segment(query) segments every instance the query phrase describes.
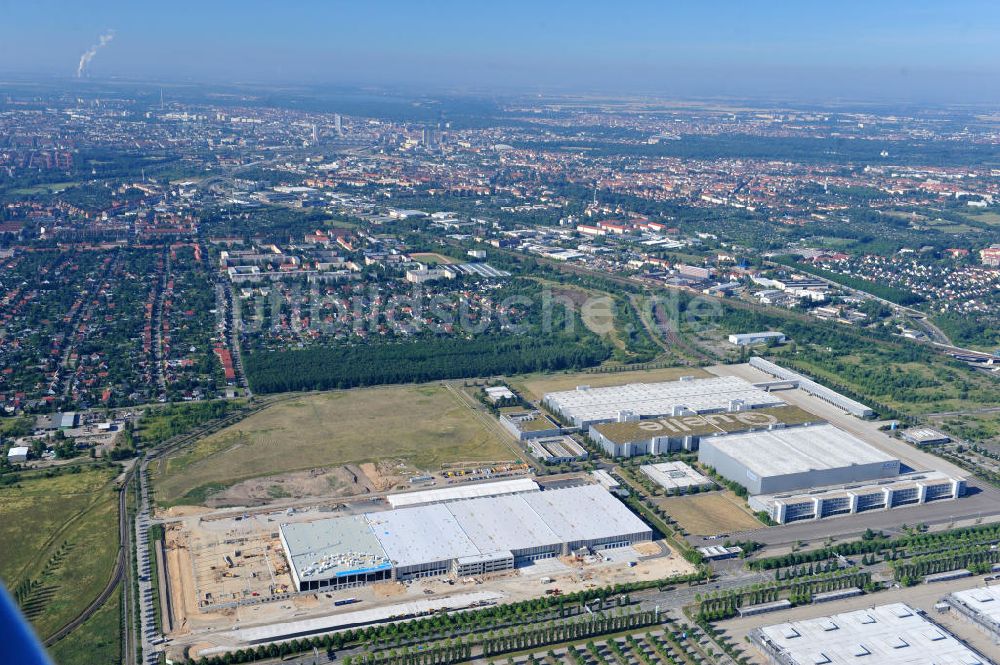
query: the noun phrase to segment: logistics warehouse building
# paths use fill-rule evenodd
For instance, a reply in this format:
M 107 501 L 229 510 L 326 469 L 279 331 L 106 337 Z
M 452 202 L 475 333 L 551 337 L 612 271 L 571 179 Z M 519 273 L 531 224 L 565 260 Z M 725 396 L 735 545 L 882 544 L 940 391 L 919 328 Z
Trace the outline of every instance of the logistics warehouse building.
M 754 356 L 749 359 L 748 364 L 755 368 L 773 376 L 782 382 L 786 382 L 859 418 L 870 418 L 875 415 L 874 410 L 866 405 L 856 401 L 820 384 L 805 376 L 782 367 L 774 363 L 759 357 Z
M 543 401 L 549 409 L 577 427 L 585 429 L 596 423 L 619 421 L 629 418 L 640 419 L 668 415 L 674 416 L 709 413 L 733 412 L 775 406 L 782 406 L 786 403 L 778 397 L 737 377 L 718 377 L 698 379 L 687 377 L 677 381 L 645 384 L 641 383 L 595 388 L 580 385 L 574 390 L 545 394 Z
M 991 662 L 970 648 L 917 611 L 902 603 L 894 603 L 835 615 L 768 626 L 751 631 L 749 638 L 772 662 L 784 665 L 814 665 L 854 663 L 876 663 L 880 665 L 987 665 Z
M 606 490 L 594 485 L 554 490 L 469 499 L 309 522 L 280 525 L 280 535 L 296 588 L 301 591 L 345 588 L 390 579 L 401 580 L 453 573 L 459 576 L 480 574 L 507 569 L 529 561 L 568 554 L 581 548 L 600 549 L 620 547 L 652 539 L 652 530 Z
M 977 588 L 957 591 L 950 594 L 945 600 L 957 613 L 977 626 L 991 638 L 994 644 L 1000 645 L 1000 588 L 987 586 Z
M 944 500 L 959 498 L 965 494 L 966 485 L 964 479 L 952 477 L 936 471 L 910 473 L 867 483 L 860 483 L 777 494 L 751 496 L 748 501 L 752 510 L 766 512 L 774 521 L 782 524 L 802 520 L 817 519 L 880 510 L 886 510 Z
M 699 450 L 699 462 L 716 470 L 720 475 L 745 487 L 753 495 L 774 493 L 892 477 L 899 475 L 900 462 L 848 433 L 828 424 L 822 424 L 719 436 L 702 439 Z
M 747 488 L 752 510 L 766 512 L 774 522 L 785 523 L 896 508 L 961 497 L 965 492 L 965 481 L 936 471 L 900 473 L 900 461 L 833 425 L 826 423 L 703 438 L 699 450 L 699 463 L 715 469 L 722 476 Z
M 788 426 L 822 422 L 820 418 L 798 407 L 788 405 L 784 406 L 733 412 L 678 416 L 666 416 L 650 419 L 598 423 L 590 427 L 588 435 L 612 457 L 629 457 L 643 455 L 659 455 L 681 450 L 695 451 L 702 438 L 745 431 L 765 429 L 773 426 L 784 425 Z

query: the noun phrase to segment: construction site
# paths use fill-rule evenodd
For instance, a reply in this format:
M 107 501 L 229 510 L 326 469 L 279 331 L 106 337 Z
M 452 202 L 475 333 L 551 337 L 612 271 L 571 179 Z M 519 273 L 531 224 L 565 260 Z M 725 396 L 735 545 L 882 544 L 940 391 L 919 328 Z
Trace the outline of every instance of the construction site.
M 163 626 L 172 654 L 196 657 L 253 643 L 265 633 L 275 640 L 285 635 L 275 625 L 322 620 L 327 631 L 348 627 L 362 609 L 375 623 L 383 616 L 408 616 L 436 610 L 512 602 L 629 582 L 647 581 L 693 572 L 692 566 L 660 541 L 653 540 L 653 532 L 615 497 L 581 473 L 576 487 L 543 491 L 520 480 L 484 484 L 395 495 L 392 501 L 380 498 L 296 508 L 202 512 L 174 517 L 166 522 L 163 549 Z

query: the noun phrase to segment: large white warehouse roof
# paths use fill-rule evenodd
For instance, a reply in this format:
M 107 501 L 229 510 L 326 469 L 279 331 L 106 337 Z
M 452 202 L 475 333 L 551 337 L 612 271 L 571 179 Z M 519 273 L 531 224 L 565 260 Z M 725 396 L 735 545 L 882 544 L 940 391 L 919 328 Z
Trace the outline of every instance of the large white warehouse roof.
M 619 541 L 650 540 L 652 530 L 618 500 L 597 484 L 578 487 L 467 499 L 307 522 L 280 525 L 281 535 L 289 558 L 300 580 L 337 576 L 356 570 L 380 569 L 389 563 L 396 568 L 410 568 L 506 552 L 508 556 L 534 549 L 580 544 L 597 545 Z
M 594 485 L 568 489 L 576 491 L 560 490 L 518 495 L 544 520 L 563 542 L 574 542 L 606 539 L 621 535 L 649 531 L 649 527 L 602 487 Z
M 752 638 L 773 655 L 780 655 L 784 663 L 816 665 L 871 662 L 881 665 L 986 665 L 990 662 L 967 647 L 950 634 L 903 603 L 895 603 L 826 617 L 767 626 L 753 632 Z
M 718 436 L 703 439 L 702 445 L 708 444 L 734 459 L 761 477 L 782 475 L 820 470 L 837 469 L 854 465 L 898 462 L 898 460 L 854 436 L 832 425 L 826 423 L 810 426 L 785 428 Z
M 449 504 L 448 508 L 466 529 L 470 538 L 482 551 L 521 550 L 539 547 L 545 545 L 557 545 L 563 542 L 541 516 L 520 496 L 498 496 L 487 502 L 464 501 Z
M 727 411 L 734 400 L 742 401 L 744 408 L 756 408 L 785 405 L 784 401 L 775 395 L 758 388 L 740 378 L 726 376 L 645 384 L 637 383 L 608 387 L 592 388 L 581 386 L 575 390 L 550 393 L 543 398 L 549 407 L 578 426 L 614 420 L 620 411 L 630 411 L 640 417 L 671 415 L 677 406 L 696 413 Z
M 480 551 L 470 539 L 458 521 L 445 504 L 434 504 L 425 506 L 366 514 L 366 518 L 373 532 L 396 567 L 408 567 L 432 562 L 447 561 L 455 558 L 480 555 Z

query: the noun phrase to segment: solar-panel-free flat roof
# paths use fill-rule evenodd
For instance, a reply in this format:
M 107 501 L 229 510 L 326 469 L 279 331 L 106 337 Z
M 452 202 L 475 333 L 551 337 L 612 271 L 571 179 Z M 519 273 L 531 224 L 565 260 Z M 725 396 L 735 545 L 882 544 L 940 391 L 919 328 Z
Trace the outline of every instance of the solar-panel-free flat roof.
M 953 592 L 948 598 L 948 602 L 962 605 L 977 617 L 980 626 L 992 632 L 995 638 L 1000 638 L 1000 587 L 979 587 L 977 588 Z
M 564 542 L 596 540 L 649 531 L 649 527 L 602 487 L 595 485 L 519 495 L 522 500 L 531 507 Z
M 318 570 L 337 557 L 349 557 L 358 552 L 365 552 L 389 565 L 402 568 L 480 557 L 484 554 L 528 550 L 584 541 L 606 541 L 616 538 L 651 534 L 651 529 L 600 485 L 578 487 L 458 500 L 447 502 L 281 526 L 289 558 L 302 580 L 302 572 L 311 567 L 317 571 L 305 579 L 334 576 L 339 570 L 328 567 Z
M 639 383 L 597 388 L 581 387 L 575 390 L 557 392 L 546 394 L 544 400 L 549 406 L 577 424 L 614 420 L 619 411 L 630 411 L 641 417 L 656 416 L 670 414 L 675 407 L 684 407 L 693 412 L 699 413 L 726 410 L 732 400 L 741 400 L 746 408 L 757 408 L 783 405 L 784 401 L 775 395 L 755 387 L 743 379 L 727 376 L 643 384 Z
M 377 513 L 366 513 L 365 518 L 389 557 L 397 567 L 406 567 L 477 555 L 481 552 L 470 539 L 446 504 L 433 504 L 424 506 L 385 511 Z
M 386 497 L 393 509 L 422 504 L 498 495 L 539 490 L 538 484 L 530 478 L 518 478 L 513 480 L 485 483 L 469 484 L 390 495 Z
M 711 446 L 742 464 L 761 477 L 766 477 L 805 472 L 813 470 L 827 470 L 859 465 L 894 462 L 898 460 L 849 433 L 829 424 L 796 427 L 717 436 L 702 440 L 702 447 Z
M 461 501 L 449 504 L 449 509 L 460 522 L 471 540 L 483 551 L 504 550 L 516 551 L 535 548 L 558 545 L 563 542 L 547 523 L 519 496 L 497 496 L 488 501 Z
M 760 634 L 786 657 L 784 662 L 812 665 L 859 663 L 877 663 L 881 665 L 986 665 L 990 662 L 960 642 L 955 637 L 903 603 L 895 603 L 856 611 L 813 619 L 772 625 L 758 629 Z
M 682 489 L 694 486 L 702 486 L 712 484 L 708 478 L 683 462 L 679 461 L 675 461 L 641 466 L 639 470 L 665 489 Z

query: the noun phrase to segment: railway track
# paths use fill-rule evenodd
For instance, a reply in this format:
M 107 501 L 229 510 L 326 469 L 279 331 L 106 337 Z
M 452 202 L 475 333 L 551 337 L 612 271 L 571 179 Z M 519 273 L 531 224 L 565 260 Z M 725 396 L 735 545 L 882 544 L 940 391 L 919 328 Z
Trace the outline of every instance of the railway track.
M 135 466 L 127 472 L 119 492 L 119 529 L 120 545 L 113 572 L 107 584 L 97 597 L 73 619 L 43 641 L 44 646 L 49 647 L 56 643 L 81 625 L 103 606 L 114 592 L 125 575 L 130 539 L 128 531 L 127 492 L 135 472 Z
M 654 284 L 644 280 L 607 273 L 580 266 L 538 256 L 534 256 L 507 249 L 499 249 L 493 251 L 520 260 L 529 258 L 563 273 L 598 277 L 613 283 L 632 288 L 638 288 L 645 292 L 653 292 L 663 289 L 684 291 L 705 299 L 722 303 L 726 306 L 736 309 L 765 313 L 775 313 L 775 309 L 756 303 L 744 301 L 736 298 L 724 298 L 687 289 L 660 284 Z M 992 354 L 966 349 L 939 341 L 927 340 L 908 340 L 913 343 L 930 348 L 939 353 L 949 356 L 963 355 L 981 362 L 997 359 Z M 914 317 L 923 317 L 923 323 L 934 328 L 930 332 L 935 336 L 935 332 L 945 337 L 928 319 L 926 313 L 880 299 L 867 292 L 860 292 Z M 778 311 L 786 318 L 805 323 L 817 323 L 815 318 L 803 313 L 783 309 Z M 900 336 L 892 342 L 900 346 L 906 342 L 906 338 Z M 788 268 L 783 264 L 767 262 L 770 266 Z M 813 276 L 841 287 L 841 284 L 813 275 Z M 674 335 L 668 342 L 673 343 L 677 340 Z M 883 343 L 891 343 L 884 339 Z M 451 244 L 458 245 L 457 241 Z M 682 347 L 688 346 L 682 343 Z
M 113 571 L 105 587 L 78 615 L 58 629 L 43 641 L 44 647 L 50 647 L 78 628 L 103 607 L 122 581 L 128 577 L 128 567 L 132 541 L 129 524 L 127 504 L 128 492 L 136 475 L 137 470 L 141 468 L 142 462 L 137 461 L 126 473 L 119 489 L 119 532 L 120 544 Z M 154 459 L 236 422 L 272 404 L 291 399 L 293 395 L 262 399 L 254 408 L 247 411 L 236 413 L 165 442 L 153 450 L 145 462 Z M 134 642 L 132 636 L 132 614 L 134 610 L 134 601 L 129 590 L 123 599 L 126 617 L 126 628 L 123 638 L 123 651 L 127 665 L 134 662 Z

